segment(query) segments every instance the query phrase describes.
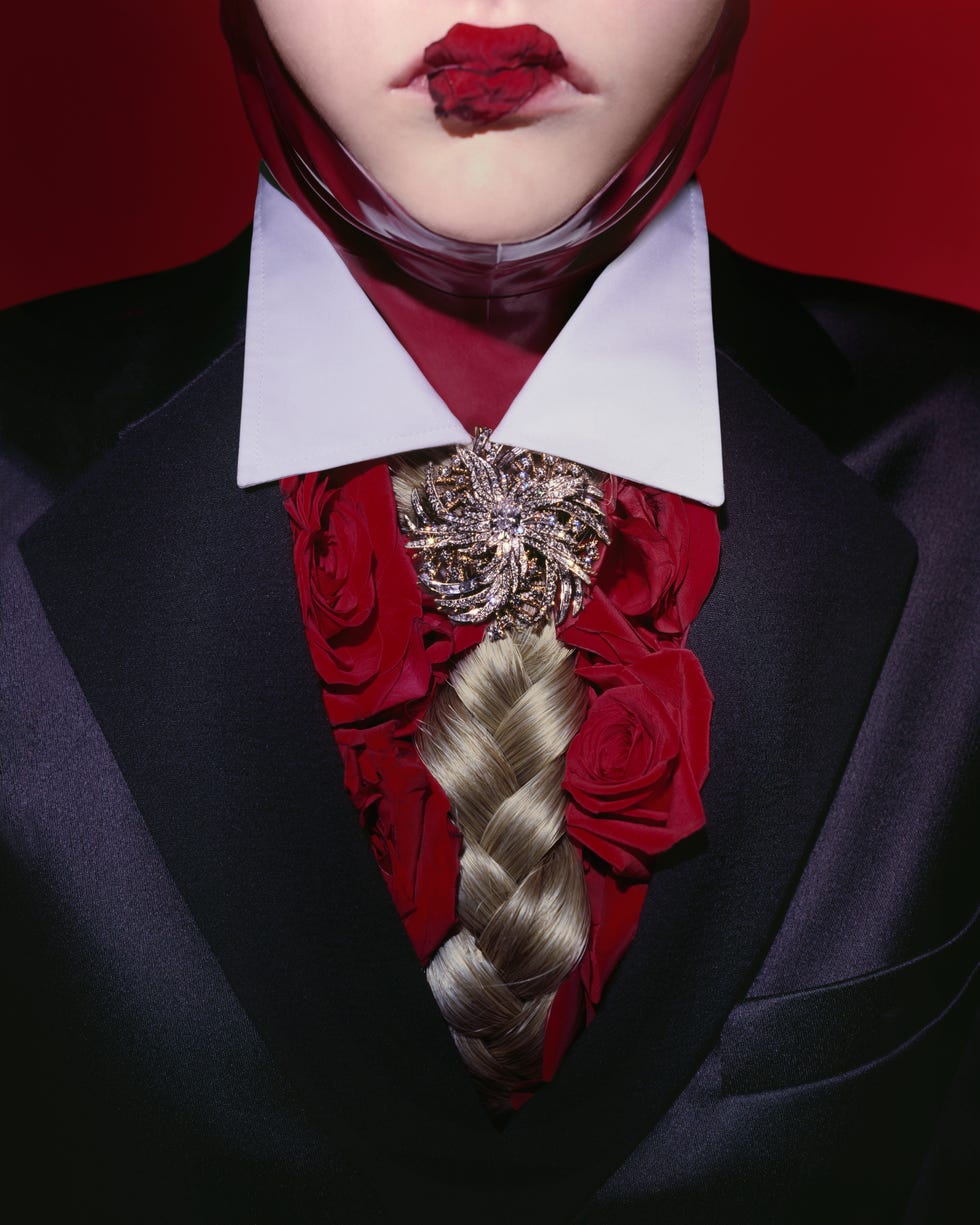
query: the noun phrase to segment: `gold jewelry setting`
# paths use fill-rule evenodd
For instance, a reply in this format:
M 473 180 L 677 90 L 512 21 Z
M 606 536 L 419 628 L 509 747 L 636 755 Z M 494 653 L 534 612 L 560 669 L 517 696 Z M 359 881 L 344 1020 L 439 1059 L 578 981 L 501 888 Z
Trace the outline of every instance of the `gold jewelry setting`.
M 420 583 L 448 618 L 459 623 L 489 623 L 488 636 L 497 639 L 512 629 L 528 627 L 553 617 L 557 623 L 581 608 L 584 586 L 590 582 L 601 543 L 608 543 L 602 491 L 585 467 L 554 456 L 492 443 L 488 429 L 479 429 L 471 446 L 460 447 L 444 462 L 428 465 L 424 481 L 411 495 L 411 513 L 403 515 L 402 526 L 415 559 Z

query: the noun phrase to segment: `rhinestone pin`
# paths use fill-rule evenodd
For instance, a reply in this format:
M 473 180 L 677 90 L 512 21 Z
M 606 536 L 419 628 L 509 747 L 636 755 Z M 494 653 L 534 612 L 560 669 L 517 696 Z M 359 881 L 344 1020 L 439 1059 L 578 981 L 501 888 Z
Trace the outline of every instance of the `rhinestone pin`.
M 608 543 L 602 491 L 585 467 L 554 456 L 492 443 L 489 429 L 476 430 L 472 446 L 460 447 L 444 462 L 428 465 L 424 481 L 412 492 L 411 513 L 404 515 L 402 525 L 415 559 L 420 582 L 448 618 L 461 623 L 488 623 L 488 636 L 498 638 L 513 628 L 527 627 L 552 617 L 558 622 L 581 609 L 584 586 L 590 582 L 602 543 Z

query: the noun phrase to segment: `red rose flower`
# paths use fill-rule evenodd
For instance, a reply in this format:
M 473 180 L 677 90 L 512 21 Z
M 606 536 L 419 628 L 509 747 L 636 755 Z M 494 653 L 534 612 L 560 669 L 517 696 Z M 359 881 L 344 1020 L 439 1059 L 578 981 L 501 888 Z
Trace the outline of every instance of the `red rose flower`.
M 576 648 L 585 653 L 588 659 L 599 659 L 608 664 L 628 665 L 643 659 L 659 645 L 658 635 L 644 629 L 626 617 L 600 588 L 594 587 L 579 614 L 566 620 L 557 630 L 557 637 L 567 646 Z
M 370 529 L 362 505 L 343 490 L 323 487 L 324 493 L 320 514 L 322 528 L 298 533 L 294 542 L 297 563 L 298 585 L 301 602 L 321 640 L 331 638 L 342 630 L 359 627 L 369 617 L 375 602 L 375 560 L 372 549 L 362 547 Z
M 686 576 L 677 591 L 677 605 L 678 617 L 686 639 L 686 634 L 712 589 L 718 573 L 720 553 L 720 535 L 717 510 L 697 502 L 682 499 L 688 523 L 688 562 Z
M 485 634 L 485 625 L 471 625 L 452 622 L 434 608 L 430 596 L 427 592 L 423 600 L 424 611 L 421 623 L 421 629 L 426 655 L 439 681 L 445 678 L 462 653 L 477 645 Z
M 684 645 L 687 630 L 712 586 L 717 569 L 720 542 L 716 514 L 711 509 L 670 494 L 611 478 L 608 484 L 607 511 L 611 539 L 603 551 L 592 590 L 580 614 L 565 621 L 557 631 L 561 641 L 607 663 L 629 665 L 665 645 Z
M 616 480 L 610 483 L 609 541 L 596 578 L 596 587 L 605 592 L 616 607 L 628 617 L 643 617 L 643 624 L 663 636 L 678 638 L 684 633 L 710 589 L 717 568 L 718 550 L 717 520 L 713 511 L 675 495 Z M 691 549 L 692 526 L 698 531 L 697 548 Z
M 691 652 L 669 647 L 630 667 L 602 666 L 581 669 L 581 674 L 594 685 L 602 686 L 567 754 L 564 786 L 572 798 L 567 814 L 568 832 L 579 845 L 609 864 L 616 873 L 630 879 L 648 879 L 653 857 L 704 825 L 699 789 L 707 774 L 709 725 L 712 699 L 700 666 Z
M 385 708 L 422 699 L 430 689 L 431 672 L 422 635 L 422 607 L 415 573 L 399 532 L 390 480 L 385 466 L 376 464 L 335 488 L 318 478 L 306 478 L 293 492 L 288 504 L 294 521 L 294 557 L 303 617 L 315 669 L 326 687 L 324 697 L 332 722 L 341 724 L 371 717 Z
M 460 836 L 450 817 L 450 805 L 444 793 L 426 771 L 411 740 L 400 738 L 392 723 L 368 728 L 337 728 L 334 733 L 344 762 L 346 786 L 360 812 L 362 822 L 369 833 L 372 848 L 393 900 L 419 958 L 426 963 L 454 927 L 459 859 Z

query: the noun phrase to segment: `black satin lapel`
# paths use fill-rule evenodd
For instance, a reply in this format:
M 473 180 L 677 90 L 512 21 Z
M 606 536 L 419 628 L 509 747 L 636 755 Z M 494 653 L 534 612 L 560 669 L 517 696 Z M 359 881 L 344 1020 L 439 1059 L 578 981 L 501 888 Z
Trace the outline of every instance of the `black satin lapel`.
M 692 632 L 690 646 L 697 652 L 715 695 L 711 773 L 703 792 L 708 828 L 664 860 L 652 880 L 638 933 L 592 1025 L 577 1042 L 553 1085 L 517 1116 L 510 1139 L 538 1152 L 541 1160 L 558 1160 L 559 1145 L 580 1202 L 639 1144 L 715 1043 L 725 1017 L 748 987 L 776 930 L 839 780 L 906 599 L 916 555 L 912 538 L 865 482 L 852 474 L 727 357 L 718 356 L 727 489 L 719 579 Z
M 319 697 L 298 611 L 288 523 L 276 485 L 240 492 L 234 474 L 242 373 L 241 346 L 232 350 L 164 409 L 125 435 L 113 453 L 29 532 L 21 546 L 45 609 L 164 858 L 241 1002 L 313 1111 L 369 1145 L 370 1161 L 379 1159 L 406 1196 L 432 1197 L 433 1154 L 448 1148 L 479 1153 L 488 1135 L 495 1136 L 451 1043 L 344 789 L 341 768 Z
M 277 488 L 237 491 L 234 474 L 242 353 L 236 348 L 165 409 L 126 435 L 117 450 L 37 524 L 22 545 L 46 609 L 162 853 L 239 997 L 314 1112 L 343 1126 L 365 1155 L 365 1177 L 378 1167 L 404 1211 L 436 1221 L 567 1220 L 643 1138 L 709 1050 L 768 946 L 831 798 L 902 607 L 914 559 L 910 538 L 872 493 L 727 358 L 720 365 L 728 501 L 720 577 L 691 637 L 716 696 L 710 777 L 704 792 L 709 829 L 665 861 L 653 879 L 639 932 L 592 1027 L 577 1041 L 556 1079 L 499 1134 L 488 1124 L 457 1059 L 345 795 L 300 627 L 286 522 Z

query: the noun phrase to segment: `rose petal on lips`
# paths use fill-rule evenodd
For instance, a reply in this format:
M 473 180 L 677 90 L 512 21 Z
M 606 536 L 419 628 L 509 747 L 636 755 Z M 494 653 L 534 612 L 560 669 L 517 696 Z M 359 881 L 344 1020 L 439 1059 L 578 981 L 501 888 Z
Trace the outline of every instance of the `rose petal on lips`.
M 451 117 L 474 124 L 484 124 L 496 121 L 516 111 L 550 80 L 550 73 L 540 67 L 520 67 L 489 73 L 482 73 L 466 69 L 452 68 L 429 75 L 429 91 L 439 118 Z
M 425 66 L 431 70 L 428 74 L 429 91 L 439 118 L 451 117 L 476 125 L 491 123 L 517 110 L 551 79 L 551 75 L 564 67 L 566 62 L 554 38 L 532 23 L 493 29 L 458 22 L 444 37 L 426 48 L 423 59 Z
M 455 66 L 493 71 L 502 68 L 539 64 L 556 71 L 565 66 L 565 60 L 554 38 L 535 24 L 527 23 L 506 27 L 483 27 L 466 23 L 456 23 L 443 38 L 426 47 L 423 59 L 425 65 L 434 69 Z

